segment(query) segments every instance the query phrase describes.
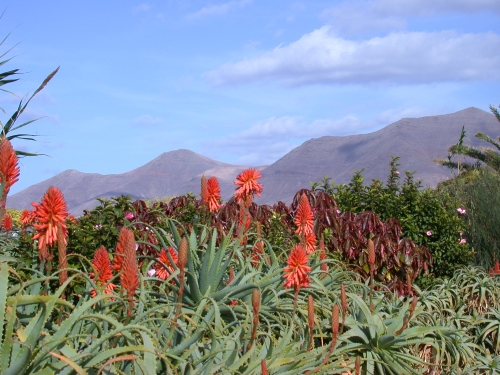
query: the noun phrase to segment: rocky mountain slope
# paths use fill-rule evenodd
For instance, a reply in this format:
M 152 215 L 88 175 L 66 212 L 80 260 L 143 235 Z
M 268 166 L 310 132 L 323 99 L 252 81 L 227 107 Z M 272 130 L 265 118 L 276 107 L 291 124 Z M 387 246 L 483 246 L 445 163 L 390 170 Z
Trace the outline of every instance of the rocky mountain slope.
M 472 107 L 452 114 L 414 118 L 404 118 L 373 133 L 347 136 L 325 136 L 307 141 L 269 166 L 255 167 L 262 172 L 263 195 L 257 202 L 272 204 L 279 200 L 290 201 L 298 189 L 310 187 L 310 181 L 319 181 L 326 174 L 337 183 L 347 183 L 355 170 L 363 169 L 367 182 L 374 178 L 386 179 L 389 164 L 391 154 L 400 157 L 401 170 L 417 171 L 416 178 L 423 180 L 425 186 L 435 187 L 438 182 L 450 177 L 451 173 L 448 169 L 434 163 L 433 159 L 446 157 L 448 147 L 457 142 L 464 124 L 468 135 L 466 143 L 478 146 L 488 146 L 474 137 L 477 132 L 484 132 L 495 138 L 499 133 L 500 125 L 491 113 Z M 68 170 L 8 197 L 7 206 L 22 209 L 31 207 L 31 202 L 39 200 L 50 185 L 58 186 L 63 192 L 71 212 L 79 216 L 84 209 L 96 206 L 98 197 L 107 198 L 129 193 L 134 199 L 147 199 L 165 196 L 173 196 L 192 192 L 199 195 L 201 175 L 215 176 L 219 179 L 223 199 L 228 200 L 234 191 L 233 182 L 237 174 L 248 167 L 228 164 L 213 160 L 188 150 L 180 150 L 164 153 L 143 166 L 123 174 L 101 175 Z

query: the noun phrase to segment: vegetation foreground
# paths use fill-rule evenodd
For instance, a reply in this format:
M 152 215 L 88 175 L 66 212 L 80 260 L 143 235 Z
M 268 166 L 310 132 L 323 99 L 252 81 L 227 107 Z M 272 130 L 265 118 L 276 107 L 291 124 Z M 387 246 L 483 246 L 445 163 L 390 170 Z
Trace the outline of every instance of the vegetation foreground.
M 237 176 L 235 197 L 222 205 L 217 178 L 201 179 L 201 199 L 188 195 L 148 206 L 142 201 L 131 202 L 126 196 L 102 202 L 100 206 L 79 218 L 69 217 L 62 192 L 52 186 L 31 211 L 23 211 L 17 220 L 5 211 L 5 198 L 19 175 L 18 159 L 6 136 L 0 142 L 2 201 L 0 215 L 3 227 L 0 262 L 0 312 L 2 324 L 0 373 L 5 374 L 278 374 L 471 374 L 496 373 L 500 368 L 499 265 L 488 274 L 481 268 L 463 266 L 454 270 L 452 277 L 435 281 L 431 289 L 423 290 L 416 286 L 424 273 L 436 271 L 430 249 L 402 236 L 401 224 L 395 218 L 384 221 L 374 212 L 341 212 L 332 196 L 320 188 L 299 191 L 290 207 L 281 202 L 272 207 L 255 205 L 253 196 L 262 192 L 259 172 L 249 169 Z M 460 239 L 456 248 L 472 253 Z M 412 179 L 395 189 L 410 189 Z M 391 176 L 399 176 L 393 159 Z M 380 189 L 391 189 L 390 182 Z

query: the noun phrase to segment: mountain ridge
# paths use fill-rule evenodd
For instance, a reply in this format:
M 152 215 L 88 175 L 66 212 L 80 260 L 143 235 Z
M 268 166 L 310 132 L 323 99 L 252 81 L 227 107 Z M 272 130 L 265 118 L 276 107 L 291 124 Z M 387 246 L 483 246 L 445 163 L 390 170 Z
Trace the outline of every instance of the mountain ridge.
M 400 157 L 400 170 L 417 171 L 416 178 L 424 180 L 424 185 L 431 187 L 450 176 L 448 169 L 433 162 L 434 158 L 446 158 L 448 147 L 457 142 L 464 124 L 469 135 L 481 131 L 493 136 L 500 128 L 497 120 L 492 114 L 474 107 L 470 107 L 454 113 L 414 118 L 404 118 L 371 133 L 343 136 L 324 136 L 308 140 L 268 166 L 252 167 L 261 171 L 263 176 L 261 182 L 264 188 L 262 195 L 256 202 L 271 204 L 281 200 L 289 203 L 297 190 L 310 187 L 310 182 L 320 180 L 327 174 L 338 184 L 349 182 L 355 170 L 365 169 L 363 174 L 367 181 L 378 178 L 384 181 L 388 173 L 388 166 L 391 154 Z M 149 199 L 157 197 L 185 194 L 191 191 L 199 195 L 201 175 L 216 176 L 219 180 L 223 199 L 227 201 L 234 192 L 234 180 L 239 172 L 252 166 L 239 166 L 218 161 L 186 149 L 165 152 L 145 164 L 125 173 L 104 175 L 96 173 L 85 173 L 70 169 L 8 197 L 7 206 L 22 209 L 31 207 L 31 202 L 38 202 L 50 185 L 58 186 L 64 194 L 70 211 L 77 216 L 85 209 L 91 208 L 97 204 L 96 198 L 108 198 L 122 194 L 128 194 L 134 199 Z M 470 136 L 466 143 L 484 147 L 485 143 Z

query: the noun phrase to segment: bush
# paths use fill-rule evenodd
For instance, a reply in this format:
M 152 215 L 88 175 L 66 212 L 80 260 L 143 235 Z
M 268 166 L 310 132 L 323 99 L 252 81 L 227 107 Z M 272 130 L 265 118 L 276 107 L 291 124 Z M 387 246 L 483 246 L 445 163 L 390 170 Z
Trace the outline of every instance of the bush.
M 490 268 L 494 266 L 495 260 L 500 260 L 500 228 L 498 224 L 500 221 L 500 191 L 498 188 L 500 181 L 500 176 L 495 172 L 489 168 L 482 168 L 462 173 L 454 178 L 447 181 L 438 186 L 438 193 L 442 196 L 450 196 L 459 201 L 460 201 L 467 213 L 464 217 L 467 225 L 466 235 L 471 245 L 476 250 L 475 264 L 486 268 Z
M 455 267 L 470 264 L 473 258 L 474 253 L 469 244 L 463 241 L 460 233 L 465 233 L 466 225 L 457 210 L 461 206 L 453 197 L 440 194 L 430 189 L 421 189 L 421 182 L 413 179 L 414 172 L 405 172 L 405 180 L 401 183 L 399 168 L 398 157 L 392 157 L 389 168 L 390 172 L 385 186 L 380 180 L 373 180 L 370 185 L 363 185 L 364 179 L 362 171 L 356 171 L 349 184 L 336 185 L 326 177 L 322 182 L 313 184 L 314 189 L 324 190 L 333 195 L 341 211 L 351 211 L 357 213 L 372 211 L 378 214 L 382 220 L 386 221 L 390 218 L 396 218 L 401 224 L 403 236 L 409 238 L 419 246 L 426 246 L 430 251 L 434 260 L 434 265 L 431 271 L 436 277 L 451 276 Z

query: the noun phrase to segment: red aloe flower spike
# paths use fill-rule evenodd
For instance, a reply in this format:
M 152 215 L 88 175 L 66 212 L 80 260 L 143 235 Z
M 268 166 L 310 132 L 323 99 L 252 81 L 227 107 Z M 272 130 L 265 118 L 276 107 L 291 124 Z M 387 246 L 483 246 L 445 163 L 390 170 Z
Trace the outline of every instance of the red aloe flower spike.
M 219 208 L 220 207 L 219 200 L 221 199 L 220 188 L 219 183 L 216 177 L 211 177 L 207 182 L 207 200 L 209 207 L 210 212 L 216 212 Z
M 123 231 L 123 227 L 121 232 L 120 230 L 120 233 L 117 244 L 115 255 L 113 259 L 113 263 L 112 267 L 115 271 L 120 272 L 122 268 L 122 264 L 124 259 L 125 248 L 125 244 L 127 240 L 127 233 Z
M 93 265 L 97 273 L 97 277 L 98 283 L 102 286 L 106 285 L 113 277 L 111 265 L 108 252 L 104 246 L 102 246 L 95 252 L 93 260 Z
M 6 213 L 1 222 L 2 227 L 8 232 L 12 230 L 12 218 L 10 214 L 8 213 Z
M 331 326 L 332 332 L 332 348 L 334 348 L 336 344 L 338 336 L 339 328 L 339 305 L 335 304 L 332 309 L 332 315 L 331 320 L 332 328 Z
M 0 221 L 3 217 L 5 208 L 6 199 L 12 185 L 18 181 L 20 172 L 18 164 L 18 159 L 14 150 L 9 140 L 4 135 L 0 140 Z
M 309 201 L 306 195 L 302 194 L 299 204 L 297 208 L 295 219 L 294 221 L 297 227 L 296 233 L 303 235 L 307 235 L 308 234 L 313 233 L 314 227 L 314 216 L 310 206 Z
M 376 258 L 375 254 L 375 250 L 374 243 L 372 239 L 368 239 L 368 261 L 370 268 L 371 271 L 374 271 Z
M 132 231 L 126 228 L 121 228 L 120 238 L 123 233 L 124 243 L 124 257 L 122 265 L 122 270 L 120 276 L 120 282 L 123 288 L 126 290 L 129 303 L 128 312 L 130 318 L 132 314 L 133 298 L 139 285 L 138 266 L 136 256 L 134 235 Z
M 316 248 L 316 237 L 314 233 L 309 233 L 305 235 L 305 241 L 306 253 L 309 254 L 310 254 L 314 252 Z
M 264 375 L 268 375 L 268 371 L 267 366 L 265 359 L 262 359 L 261 362 L 261 374 Z
M 188 256 L 189 245 L 187 240 L 186 237 L 183 237 L 179 245 L 178 252 L 178 268 L 183 272 L 187 264 Z
M 291 251 L 287 261 L 288 267 L 284 267 L 284 274 L 283 278 L 285 278 L 284 286 L 287 288 L 291 288 L 294 287 L 297 291 L 302 287 L 308 287 L 310 282 L 308 273 L 311 271 L 311 267 L 307 266 L 308 260 L 307 255 L 305 251 L 300 245 L 294 247 Z
M 356 357 L 355 364 L 355 375 L 361 375 L 361 357 L 359 355 Z
M 162 248 L 158 258 L 159 261 L 163 263 L 167 266 L 168 270 L 164 268 L 161 264 L 157 263 L 154 264 L 153 267 L 156 271 L 156 275 L 163 280 L 167 279 L 174 271 L 174 267 L 171 263 L 165 250 Z M 168 251 L 175 265 L 178 263 L 178 254 L 172 247 L 168 247 Z
M 203 175 L 202 174 L 201 181 L 201 201 L 206 204 L 208 203 L 208 196 L 207 181 L 206 177 Z
M 498 273 L 496 274 L 500 273 L 500 264 L 498 260 L 496 260 L 495 265 L 495 273 Z
M 25 209 L 25 210 L 22 211 L 20 219 L 22 227 L 26 227 L 32 225 L 34 220 L 33 213 Z
M 115 287 L 115 285 L 109 282 L 113 276 L 111 264 L 108 253 L 105 247 L 101 246 L 94 254 L 93 262 L 92 262 L 97 274 L 97 281 L 100 286 L 106 286 L 104 293 L 108 294 L 112 294 Z M 93 290 L 91 292 L 91 296 L 95 297 L 97 291 Z
M 64 232 L 62 228 L 62 224 L 59 222 L 56 224 L 57 228 L 57 233 L 58 255 L 58 265 L 60 270 L 63 270 L 59 274 L 59 285 L 62 285 L 68 278 L 67 264 L 66 243 L 66 237 L 64 236 Z
M 254 289 L 252 293 L 253 320 L 252 329 L 250 341 L 247 346 L 247 352 L 251 347 L 256 338 L 257 327 L 259 323 L 259 318 L 260 302 L 261 304 L 260 297 L 260 293 L 258 289 Z
M 34 207 L 33 215 L 35 219 L 34 227 L 37 232 L 33 237 L 34 240 L 38 239 L 39 243 L 38 245 L 39 249 L 51 247 L 57 240 L 57 234 L 58 228 L 57 223 L 61 223 L 60 227 L 64 238 L 64 243 L 66 244 L 67 231 L 66 222 L 66 218 L 69 214 L 66 205 L 63 194 L 58 188 L 51 186 L 44 195 L 40 204 L 32 203 Z
M 233 183 L 238 186 L 234 195 L 238 203 L 243 202 L 248 207 L 254 194 L 256 194 L 259 196 L 263 189 L 261 184 L 256 180 L 262 177 L 260 172 L 256 170 L 251 168 L 243 171 L 237 177 L 236 181 Z

